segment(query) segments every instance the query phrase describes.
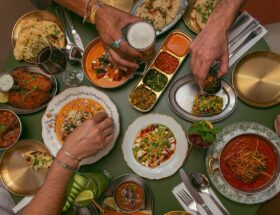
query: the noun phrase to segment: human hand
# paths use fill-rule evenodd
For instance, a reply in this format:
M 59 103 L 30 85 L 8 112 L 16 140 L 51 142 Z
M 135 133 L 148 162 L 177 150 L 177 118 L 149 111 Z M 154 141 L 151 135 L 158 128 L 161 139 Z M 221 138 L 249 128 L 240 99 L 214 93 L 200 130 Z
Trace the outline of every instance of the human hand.
M 216 25 L 207 25 L 198 35 L 192 42 L 190 47 L 191 57 L 191 68 L 195 79 L 201 88 L 205 87 L 204 86 L 204 81 L 209 71 L 211 66 L 215 61 L 219 61 L 221 66 L 218 72 L 218 77 L 222 77 L 226 73 L 228 69 L 229 58 L 228 49 L 228 40 L 227 33 L 228 32 Z
M 86 121 L 75 129 L 67 138 L 63 145 L 63 149 L 79 160 L 81 160 L 90 156 L 95 155 L 99 151 L 107 146 L 113 139 L 113 121 L 106 113 L 102 112 L 97 114 L 92 118 Z
M 111 46 L 114 41 L 122 38 L 121 29 L 128 24 L 136 22 L 142 20 L 139 18 L 131 15 L 113 7 L 103 4 L 102 4 L 96 13 L 95 22 L 97 29 L 104 44 L 106 52 L 109 54 L 109 60 L 117 67 L 124 71 L 131 70 L 135 70 L 139 67 L 136 60 L 142 60 L 143 58 L 142 54 L 128 45 L 129 44 L 125 41 L 122 42 L 119 50 Z

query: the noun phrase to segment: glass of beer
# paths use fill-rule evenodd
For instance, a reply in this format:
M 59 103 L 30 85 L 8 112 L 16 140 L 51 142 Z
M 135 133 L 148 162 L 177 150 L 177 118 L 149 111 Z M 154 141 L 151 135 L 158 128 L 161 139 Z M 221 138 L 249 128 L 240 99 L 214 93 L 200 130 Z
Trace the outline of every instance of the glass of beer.
M 156 32 L 152 24 L 146 21 L 142 21 L 138 22 L 132 23 L 126 26 L 122 29 L 123 38 L 127 41 L 130 46 L 136 50 L 142 53 L 144 58 L 144 61 L 150 61 L 153 57 L 155 53 L 156 43 Z

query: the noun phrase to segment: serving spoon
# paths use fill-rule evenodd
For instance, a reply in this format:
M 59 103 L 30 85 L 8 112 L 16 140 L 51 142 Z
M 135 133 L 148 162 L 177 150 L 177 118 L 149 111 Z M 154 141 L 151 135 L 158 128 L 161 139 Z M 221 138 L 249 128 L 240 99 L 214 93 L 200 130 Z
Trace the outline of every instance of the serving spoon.
M 223 206 L 214 198 L 210 192 L 210 186 L 208 178 L 203 174 L 199 172 L 194 172 L 190 174 L 192 183 L 196 189 L 200 192 L 208 195 L 218 208 L 224 215 L 229 215 L 229 214 Z
M 67 58 L 71 64 L 78 63 L 82 62 L 81 61 L 82 55 L 82 50 L 77 47 L 74 43 L 72 43 L 68 34 L 66 26 L 66 20 L 65 14 L 63 11 L 64 9 L 59 6 L 56 7 L 56 12 L 57 14 L 60 18 L 62 22 L 63 28 L 64 26 L 64 30 L 66 41 L 66 47 L 63 49 L 67 57 Z

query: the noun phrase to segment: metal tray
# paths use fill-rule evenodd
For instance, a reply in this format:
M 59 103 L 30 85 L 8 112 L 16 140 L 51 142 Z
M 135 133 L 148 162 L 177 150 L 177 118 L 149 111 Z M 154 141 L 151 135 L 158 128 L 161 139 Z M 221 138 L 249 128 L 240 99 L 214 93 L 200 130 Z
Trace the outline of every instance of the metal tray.
M 44 108 L 48 105 L 48 102 L 56 95 L 57 91 L 57 86 L 58 88 L 57 82 L 55 76 L 51 75 L 48 74 L 42 71 L 39 67 L 35 66 L 20 66 L 22 67 L 17 67 L 12 69 L 8 71 L 3 73 L 3 74 L 8 73 L 10 73 L 18 69 L 22 68 L 29 72 L 39 74 L 44 76 L 48 78 L 52 81 L 53 85 L 53 88 L 50 94 L 50 96 L 49 101 L 43 104 L 35 108 L 31 109 L 26 109 L 18 108 L 8 104 L 0 104 L 0 108 L 8 109 L 13 111 L 18 114 L 28 114 L 37 112 Z
M 156 36 L 163 34 L 171 29 L 183 16 L 187 7 L 188 3 L 188 1 L 184 0 L 180 0 L 180 6 L 176 16 L 172 22 L 171 22 L 167 25 L 160 31 L 156 31 Z M 136 13 L 138 9 L 145 1 L 146 0 L 138 0 L 140 1 L 136 1 L 136 2 L 132 8 L 131 13 L 132 15 L 136 15 Z
M 142 85 L 156 94 L 156 99 L 152 106 L 149 109 L 145 110 L 141 109 L 133 104 L 132 103 L 130 98 L 131 94 L 130 94 L 128 99 L 131 106 L 141 112 L 147 112 L 151 110 L 155 105 L 159 99 L 161 95 L 165 90 L 172 79 L 180 67 L 186 56 L 188 55 L 189 51 L 186 52 L 185 55 L 181 56 L 178 56 L 173 53 L 166 48 L 166 44 L 169 40 L 173 36 L 177 34 L 184 36 L 187 40 L 188 39 L 190 45 L 191 39 L 186 33 L 176 30 L 170 33 L 163 44 L 158 52 L 155 56 L 151 63 L 150 63 L 143 76 L 139 81 L 136 86 L 132 91 L 131 93 L 138 87 Z M 156 70 L 167 77 L 168 80 L 164 88 L 159 92 L 156 91 L 147 86 L 143 81 L 148 71 L 152 69 L 154 69 Z M 169 74 L 166 73 L 155 66 L 155 61 L 160 53 L 163 53 L 161 52 L 165 52 L 169 54 L 177 59 L 179 63 L 177 67 L 173 73 Z
M 187 120 L 192 122 L 202 120 L 207 120 L 213 122 L 217 122 L 222 120 L 232 114 L 235 109 L 237 102 L 237 97 L 235 91 L 231 85 L 226 81 L 222 79 L 222 87 L 221 91 L 216 95 L 222 97 L 224 102 L 222 112 L 218 114 L 214 115 L 196 114 L 192 112 L 193 101 L 195 96 L 200 94 L 200 90 L 193 77 L 193 75 L 188 75 L 180 78 L 175 81 L 171 86 L 169 90 L 169 104 L 174 111 L 176 113 L 183 118 Z

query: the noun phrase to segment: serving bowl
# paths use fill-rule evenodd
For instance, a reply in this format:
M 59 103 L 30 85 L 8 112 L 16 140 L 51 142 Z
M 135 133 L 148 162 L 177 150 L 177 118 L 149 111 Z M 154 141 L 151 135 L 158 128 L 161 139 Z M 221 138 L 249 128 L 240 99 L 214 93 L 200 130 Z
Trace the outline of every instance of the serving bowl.
M 0 147 L 0 151 L 3 150 L 7 149 L 13 146 L 19 139 L 21 135 L 22 131 L 22 126 L 21 122 L 19 118 L 16 114 L 16 113 L 8 109 L 0 109 L 0 115 L 4 114 L 5 112 L 10 114 L 8 115 L 11 116 L 16 120 L 16 125 L 13 126 L 13 129 L 17 129 L 17 131 L 11 130 L 14 132 L 18 132 L 18 133 L 14 139 L 9 144 L 2 147 L 1 145 Z M 1 140 L 2 138 L 2 132 L 6 129 L 6 125 L 1 124 L 2 120 L 4 120 L 4 116 L 1 116 L 0 123 L 0 128 Z M 9 124 L 13 123 L 10 121 L 13 119 L 9 118 L 11 119 L 8 124 Z M 5 131 L 7 133 L 12 132 L 10 131 Z M 8 129 L 10 129 L 9 127 Z

